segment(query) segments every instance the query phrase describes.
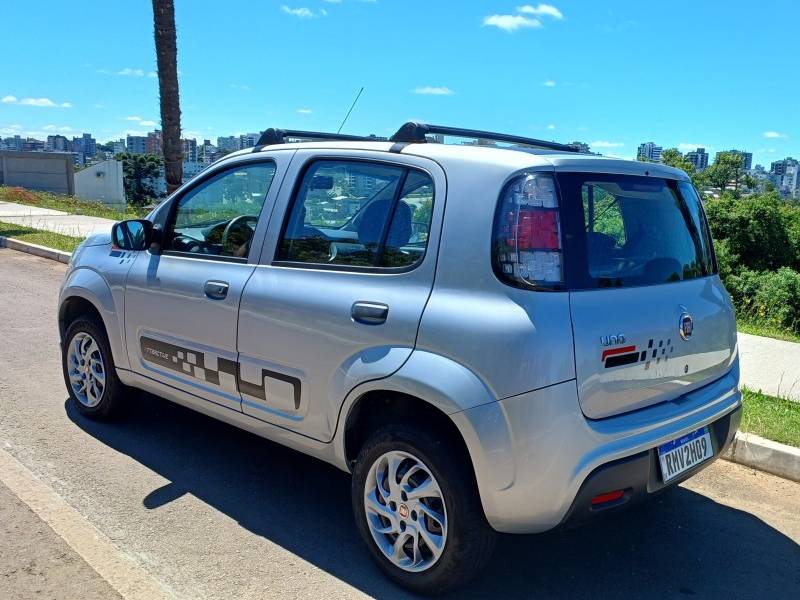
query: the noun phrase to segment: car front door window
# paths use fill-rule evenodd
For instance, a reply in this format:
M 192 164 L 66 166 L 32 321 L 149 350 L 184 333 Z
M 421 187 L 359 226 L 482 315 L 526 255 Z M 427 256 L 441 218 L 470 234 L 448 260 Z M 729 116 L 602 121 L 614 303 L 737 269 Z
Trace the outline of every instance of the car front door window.
M 239 166 L 229 169 L 194 188 L 179 199 L 164 242 L 164 250 L 200 256 L 246 259 L 264 202 L 275 174 L 275 163 L 267 162 Z

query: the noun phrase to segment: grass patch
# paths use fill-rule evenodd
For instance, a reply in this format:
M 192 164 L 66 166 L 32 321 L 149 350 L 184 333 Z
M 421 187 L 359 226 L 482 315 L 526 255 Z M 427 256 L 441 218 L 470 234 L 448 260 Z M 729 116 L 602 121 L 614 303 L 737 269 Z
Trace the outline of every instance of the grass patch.
M 85 238 L 66 235 L 32 228 L 15 224 L 7 223 L 0 221 L 0 236 L 7 237 L 71 253 Z
M 800 334 L 797 333 L 790 329 L 786 329 L 740 317 L 737 317 L 737 330 L 744 333 L 787 341 L 800 343 Z
M 19 187 L 0 186 L 0 201 L 12 202 L 25 205 L 58 210 L 72 214 L 92 216 L 111 219 L 116 221 L 134 218 L 144 217 L 149 211 L 139 207 L 134 207 L 130 205 L 123 211 L 108 207 L 98 202 L 82 200 L 73 196 L 62 195 L 39 191 L 34 191 Z
M 743 402 L 744 406 L 740 429 L 774 441 L 794 446 L 800 448 L 800 403 L 767 395 L 744 388 L 743 393 Z

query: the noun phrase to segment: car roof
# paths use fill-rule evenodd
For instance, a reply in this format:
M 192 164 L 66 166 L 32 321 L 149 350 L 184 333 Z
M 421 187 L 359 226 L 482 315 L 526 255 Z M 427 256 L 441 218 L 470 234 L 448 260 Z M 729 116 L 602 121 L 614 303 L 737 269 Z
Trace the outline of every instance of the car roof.
M 434 160 L 446 168 L 457 163 L 489 164 L 507 167 L 510 173 L 527 168 L 544 168 L 549 170 L 605 173 L 650 176 L 682 180 L 689 180 L 688 175 L 684 171 L 661 164 L 609 157 L 596 154 L 517 147 L 507 148 L 470 144 L 412 143 L 396 143 L 388 141 L 311 141 L 278 144 L 241 150 L 228 155 L 225 159 L 250 155 L 255 152 L 308 149 L 365 150 L 419 156 Z

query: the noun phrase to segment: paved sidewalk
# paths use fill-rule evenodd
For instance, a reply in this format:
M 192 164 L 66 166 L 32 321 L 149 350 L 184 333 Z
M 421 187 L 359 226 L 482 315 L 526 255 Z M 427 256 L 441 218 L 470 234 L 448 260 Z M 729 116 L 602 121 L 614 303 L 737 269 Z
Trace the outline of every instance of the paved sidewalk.
M 795 343 L 741 333 L 738 333 L 741 370 L 741 385 L 774 396 L 789 398 L 800 402 L 800 343 Z
M 110 231 L 111 227 L 115 221 L 98 217 L 79 215 L 74 215 L 61 211 L 0 201 L 0 221 L 11 223 L 78 237 L 85 237 L 93 233 Z

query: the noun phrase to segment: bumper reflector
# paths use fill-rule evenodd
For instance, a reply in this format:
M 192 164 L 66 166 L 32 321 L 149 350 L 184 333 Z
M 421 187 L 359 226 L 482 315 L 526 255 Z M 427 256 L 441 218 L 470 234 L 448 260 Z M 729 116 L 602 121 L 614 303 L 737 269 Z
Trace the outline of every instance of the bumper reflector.
M 591 499 L 591 504 L 594 506 L 621 499 L 624 495 L 624 490 L 618 490 L 602 494 L 596 496 Z

